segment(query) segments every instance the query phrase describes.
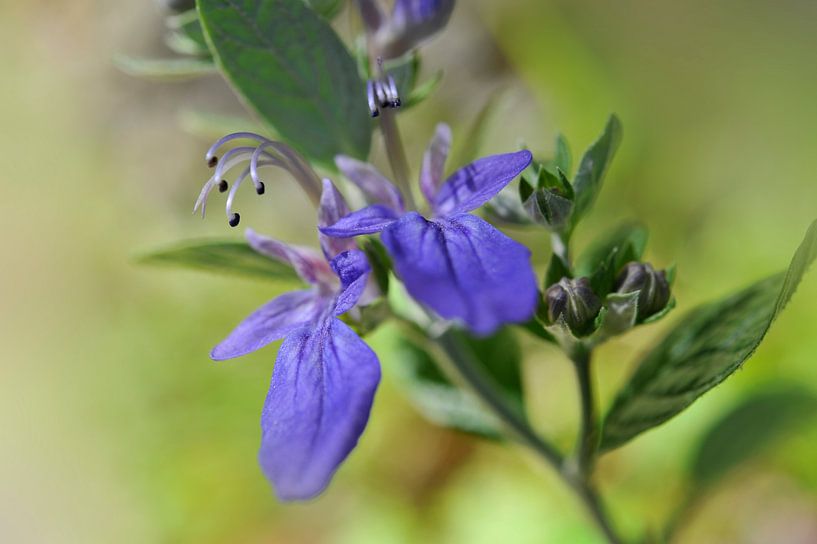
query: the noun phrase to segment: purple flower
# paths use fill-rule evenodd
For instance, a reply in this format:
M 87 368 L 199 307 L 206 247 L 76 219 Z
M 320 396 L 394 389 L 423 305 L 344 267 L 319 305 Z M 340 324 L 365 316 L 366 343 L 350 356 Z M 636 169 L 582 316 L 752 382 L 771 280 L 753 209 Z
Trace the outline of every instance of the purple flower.
M 529 250 L 500 232 L 484 220 L 468 213 L 488 201 L 529 165 L 533 157 L 528 150 L 482 158 L 457 171 L 443 182 L 444 167 L 451 141 L 450 128 L 440 123 L 425 154 L 420 177 L 420 187 L 433 212 L 430 220 L 416 212 L 406 211 L 400 191 L 372 166 L 344 156 L 337 157 L 336 162 L 341 171 L 365 193 L 372 204 L 345 217 L 329 227 L 320 228 L 325 235 L 342 238 L 378 232 L 393 261 L 395 270 L 412 296 L 444 318 L 461 320 L 477 335 L 489 335 L 504 323 L 528 321 L 538 305 L 537 282 L 531 267 Z
M 375 354 L 350 327 L 336 317 L 354 308 L 364 294 L 370 269 L 364 253 L 350 240 L 331 239 L 321 234 L 323 254 L 307 248 L 288 245 L 247 230 L 247 239 L 252 248 L 264 255 L 290 265 L 311 288 L 281 295 L 259 308 L 234 329 L 211 353 L 213 360 L 223 360 L 241 356 L 259 349 L 276 340 L 284 339 L 277 357 L 270 387 L 261 417 L 262 439 L 259 456 L 261 466 L 281 500 L 305 500 L 316 496 L 326 488 L 334 473 L 356 444 L 366 425 L 380 376 L 379 362 Z M 329 180 L 324 180 L 320 205 L 319 224 L 330 224 L 349 212 L 344 200 Z
M 375 55 L 390 58 L 400 57 L 440 30 L 447 24 L 455 4 L 455 0 L 396 0 L 391 14 L 386 15 L 375 0 L 358 0 L 359 7 L 370 38 L 370 43 Z

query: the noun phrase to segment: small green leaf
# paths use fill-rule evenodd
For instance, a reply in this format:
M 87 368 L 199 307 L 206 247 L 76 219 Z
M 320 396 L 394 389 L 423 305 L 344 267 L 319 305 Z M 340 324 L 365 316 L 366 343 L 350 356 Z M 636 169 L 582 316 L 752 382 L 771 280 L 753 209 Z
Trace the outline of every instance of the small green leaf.
M 774 442 L 793 429 L 808 422 L 817 414 L 817 394 L 798 386 L 792 385 L 787 387 L 777 387 L 771 390 L 763 390 L 743 401 L 714 424 L 703 437 L 692 459 L 690 470 L 693 481 L 699 486 L 709 486 L 715 483 L 738 465 L 762 453 Z
M 551 161 L 552 165 L 555 169 L 561 170 L 564 174 L 569 175 L 572 165 L 572 156 L 566 139 L 562 134 L 558 134 L 556 141 L 555 154 L 553 160 Z
M 627 384 L 618 394 L 605 419 L 602 449 L 609 450 L 621 445 L 643 432 L 667 421 L 688 407 L 699 397 L 722 382 L 745 362 L 757 348 L 771 325 L 790 299 L 808 267 L 817 256 L 817 220 L 809 228 L 803 241 L 797 250 L 787 271 L 759 282 L 727 298 L 695 309 L 645 357 Z
M 141 59 L 124 56 L 116 56 L 113 63 L 121 70 L 131 76 L 154 79 L 175 80 L 191 79 L 216 72 L 216 68 L 211 60 L 205 59 L 184 57 L 164 59 Z
M 573 204 L 570 200 L 556 193 L 554 189 L 542 188 L 536 190 L 524 200 L 523 206 L 533 221 L 555 232 L 559 232 L 567 223 L 570 217 Z
M 579 256 L 576 263 L 576 277 L 589 277 L 595 293 L 602 298 L 612 291 L 616 275 L 627 262 L 639 260 L 644 253 L 648 237 L 648 233 L 645 227 L 636 223 L 628 223 L 622 225 L 603 238 L 598 240 Z
M 440 366 L 429 352 L 412 342 L 402 339 L 399 345 L 399 356 L 398 367 L 405 384 L 405 391 L 424 416 L 434 423 L 491 438 L 499 438 L 501 434 L 499 423 L 491 413 L 485 410 L 475 397 L 453 384 L 440 369 Z M 462 333 L 455 333 L 476 357 L 481 371 L 488 376 L 501 392 L 518 410 L 522 410 L 521 351 L 514 335 L 508 330 L 503 330 L 487 339 L 476 339 Z
M 372 125 L 366 104 L 364 84 L 358 74 L 356 63 L 329 24 L 311 10 L 300 0 L 198 0 L 200 21 L 219 67 L 245 101 L 289 143 L 309 157 L 332 169 L 334 155 L 345 154 L 364 160 L 368 156 Z
M 333 19 L 339 12 L 343 5 L 343 0 L 305 0 L 306 4 L 314 11 L 321 16 L 329 20 Z
M 275 281 L 300 281 L 294 271 L 287 265 L 264 256 L 254 251 L 246 242 L 213 240 L 200 240 L 185 243 L 138 257 L 138 262 L 143 264 L 167 266 L 192 269 L 223 274 L 229 274 Z
M 622 128 L 619 120 L 614 114 L 609 119 L 602 134 L 597 141 L 590 146 L 581 159 L 573 183 L 573 188 L 575 192 L 575 207 L 572 220 L 574 225 L 589 211 L 601 190 L 603 179 L 621 140 L 622 134 Z
M 443 72 L 440 70 L 435 73 L 432 77 L 423 83 L 414 87 L 406 99 L 404 100 L 400 109 L 405 110 L 418 105 L 431 95 L 439 86 L 442 80 Z

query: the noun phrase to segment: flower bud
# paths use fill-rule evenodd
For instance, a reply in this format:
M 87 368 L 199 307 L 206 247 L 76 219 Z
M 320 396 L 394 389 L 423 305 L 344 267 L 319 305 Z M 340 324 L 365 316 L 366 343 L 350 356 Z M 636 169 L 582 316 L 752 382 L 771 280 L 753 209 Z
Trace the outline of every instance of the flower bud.
M 576 279 L 562 278 L 559 282 L 549 287 L 546 291 L 545 296 L 548 308 L 548 319 L 553 323 L 562 318 L 574 333 L 578 336 L 585 335 L 593 331 L 596 317 L 602 305 L 600 300 L 593 291 L 587 278 L 583 277 Z
M 663 310 L 670 300 L 670 287 L 664 270 L 656 271 L 650 264 L 632 261 L 625 265 L 618 277 L 615 284 L 615 290 L 619 293 L 628 293 L 639 291 L 638 302 L 637 321 L 641 321 Z

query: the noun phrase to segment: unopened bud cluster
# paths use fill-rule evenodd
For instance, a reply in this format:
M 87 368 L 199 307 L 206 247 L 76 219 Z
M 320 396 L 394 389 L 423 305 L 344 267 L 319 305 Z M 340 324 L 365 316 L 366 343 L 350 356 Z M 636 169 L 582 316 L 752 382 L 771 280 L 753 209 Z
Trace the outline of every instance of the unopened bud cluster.
M 664 270 L 656 271 L 649 263 L 631 262 L 626 264 L 616 279 L 615 290 L 619 293 L 630 293 L 638 291 L 637 308 L 637 321 L 642 321 L 664 309 L 670 300 L 670 287 Z

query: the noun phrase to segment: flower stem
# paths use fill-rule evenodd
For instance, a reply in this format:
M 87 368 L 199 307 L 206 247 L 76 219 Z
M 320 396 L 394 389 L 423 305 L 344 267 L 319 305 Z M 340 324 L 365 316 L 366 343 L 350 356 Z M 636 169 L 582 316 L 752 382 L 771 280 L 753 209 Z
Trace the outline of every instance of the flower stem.
M 435 337 L 436 344 L 442 348 L 448 362 L 457 376 L 507 428 L 512 437 L 530 449 L 547 464 L 556 470 L 559 475 L 581 500 L 594 522 L 610 544 L 620 544 L 624 541 L 618 536 L 598 494 L 589 479 L 589 471 L 582 470 L 580 460 L 578 470 L 575 462 L 566 461 L 558 450 L 531 428 L 524 416 L 508 404 L 491 379 L 482 372 L 471 351 L 458 337 L 456 333 L 449 330 Z M 582 367 L 580 382 L 586 384 L 582 389 L 582 398 L 587 400 L 586 421 L 593 424 L 583 426 L 580 452 L 592 447 L 594 452 L 587 458 L 592 460 L 595 454 L 595 438 L 597 434 L 589 375 L 590 353 L 576 354 L 577 370 Z
M 579 471 L 583 478 L 588 478 L 592 474 L 598 449 L 599 435 L 599 428 L 596 411 L 591 371 L 591 352 L 583 347 L 577 347 L 571 358 L 573 362 L 579 387 L 579 393 L 581 408 L 581 426 L 576 448 L 576 455 Z
M 413 198 L 412 188 L 409 182 L 409 169 L 402 141 L 396 121 L 396 113 L 392 110 L 388 108 L 384 108 L 381 112 L 380 117 L 380 122 L 381 132 L 383 136 L 387 155 L 395 180 L 405 199 L 408 209 L 413 210 L 417 209 L 416 204 Z

